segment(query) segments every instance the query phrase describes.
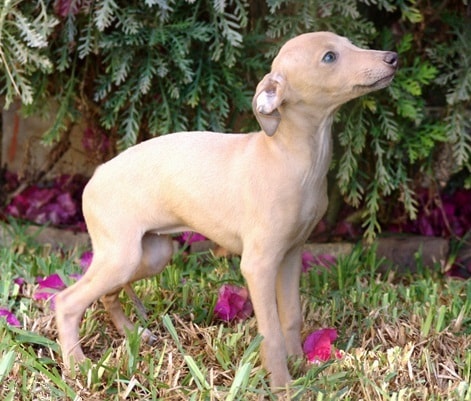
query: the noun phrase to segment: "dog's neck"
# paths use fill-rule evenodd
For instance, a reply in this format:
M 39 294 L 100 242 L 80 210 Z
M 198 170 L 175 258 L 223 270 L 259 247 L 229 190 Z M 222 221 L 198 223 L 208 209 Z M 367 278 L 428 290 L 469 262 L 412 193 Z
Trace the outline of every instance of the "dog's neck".
M 331 130 L 333 121 L 334 111 L 321 118 L 312 117 L 308 116 L 300 119 L 296 118 L 290 119 L 285 117 L 280 123 L 279 127 L 272 139 L 279 141 L 299 160 L 305 160 L 305 170 L 308 175 L 312 174 L 320 179 L 324 179 L 327 174 L 330 164 L 332 156 L 332 143 Z

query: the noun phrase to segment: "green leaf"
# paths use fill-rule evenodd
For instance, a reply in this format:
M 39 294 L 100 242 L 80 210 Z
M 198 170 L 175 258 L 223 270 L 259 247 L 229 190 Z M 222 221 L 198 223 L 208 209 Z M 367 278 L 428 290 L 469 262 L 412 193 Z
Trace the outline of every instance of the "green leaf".
M 96 2 L 95 6 L 94 21 L 99 31 L 103 31 L 111 25 L 115 18 L 115 13 L 118 7 L 114 0 L 101 0 Z
M 17 355 L 15 351 L 12 349 L 2 356 L 0 362 L 0 380 L 2 381 L 4 380 L 6 376 L 8 376 L 10 372 L 13 367 Z

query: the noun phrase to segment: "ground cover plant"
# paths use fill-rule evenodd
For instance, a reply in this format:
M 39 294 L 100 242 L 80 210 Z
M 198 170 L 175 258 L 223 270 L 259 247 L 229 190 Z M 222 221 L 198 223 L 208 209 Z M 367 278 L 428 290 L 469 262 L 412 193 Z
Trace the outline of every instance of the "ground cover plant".
M 417 214 L 416 190 L 424 185 L 437 191 L 451 181 L 461 187 L 470 187 L 471 70 L 470 63 L 471 30 L 469 1 L 333 0 L 265 0 L 258 1 L 154 0 L 139 1 L 107 0 L 7 0 L 0 10 L 0 90 L 7 108 L 15 99 L 22 99 L 21 115 L 41 114 L 53 122 L 43 136 L 45 144 L 68 144 L 71 128 L 80 121 L 87 125 L 83 139 L 87 155 L 95 162 L 103 161 L 115 152 L 150 137 L 181 130 L 247 131 L 257 129 L 251 111 L 251 98 L 257 83 L 269 70 L 274 54 L 288 38 L 307 31 L 330 30 L 347 37 L 362 47 L 395 50 L 399 53 L 400 67 L 392 85 L 379 93 L 361 98 L 342 107 L 335 122 L 335 150 L 332 173 L 331 222 L 346 203 L 360 209 L 364 233 L 370 239 L 392 218 L 388 207 L 379 207 L 383 200 L 402 204 L 404 216 L 413 217 Z M 60 105 L 57 114 L 50 115 L 51 102 Z
M 172 263 L 161 275 L 135 285 L 135 290 L 144 301 L 150 316 L 147 326 L 160 337 L 155 346 L 141 345 L 137 330 L 125 340 L 116 333 L 99 305 L 94 305 L 85 315 L 81 333 L 84 338 L 84 348 L 92 360 L 68 379 L 62 375 L 53 315 L 53 302 L 37 295 L 49 290 L 54 292 L 54 283 L 44 284 L 43 278 L 57 274 L 64 283 L 70 283 L 81 273 L 88 254 L 81 258 L 84 250 L 57 251 L 36 245 L 33 239 L 26 236 L 22 225 L 10 226 L 12 244 L 0 248 L 2 277 L 0 292 L 2 309 L 8 309 L 17 321 L 8 316 L 0 321 L 0 397 L 5 400 L 158 400 L 254 400 L 263 395 L 269 399 L 275 399 L 268 389 L 266 373 L 259 367 L 258 350 L 259 342 L 254 317 L 227 322 L 217 317 L 215 309 L 223 285 L 244 287 L 238 268 L 238 258 L 218 259 L 208 254 L 177 254 Z M 380 277 L 375 253 L 358 248 L 350 256 L 307 267 L 301 282 L 305 320 L 304 337 L 319 329 L 334 329 L 337 335 L 329 356 L 306 365 L 293 361 L 294 380 L 291 391 L 291 398 L 305 400 L 411 400 L 471 400 L 471 281 L 446 278 L 436 271 L 425 267 L 414 276 L 396 277 L 392 274 Z M 130 302 L 123 294 L 126 312 L 138 321 Z

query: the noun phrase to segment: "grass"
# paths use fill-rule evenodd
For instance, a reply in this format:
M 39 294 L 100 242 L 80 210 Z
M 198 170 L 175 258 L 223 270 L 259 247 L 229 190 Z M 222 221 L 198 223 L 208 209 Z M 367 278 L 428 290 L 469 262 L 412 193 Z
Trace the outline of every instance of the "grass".
M 209 255 L 176 255 L 171 266 L 159 276 L 136 284 L 134 288 L 149 309 L 148 327 L 161 338 L 156 346 L 142 345 L 136 329 L 123 339 L 115 331 L 98 302 L 87 310 L 81 329 L 84 350 L 91 359 L 69 378 L 62 375 L 53 313 L 48 304 L 33 301 L 36 277 L 58 272 L 66 278 L 72 273 L 80 271 L 77 261 L 80 251 L 60 252 L 36 245 L 16 226 L 12 246 L 0 248 L 0 306 L 10 308 L 22 322 L 22 329 L 13 328 L 0 321 L 0 400 L 242 400 L 275 399 L 269 390 L 266 374 L 260 367 L 258 352 L 260 341 L 254 319 L 228 325 L 214 321 L 212 312 L 222 283 L 244 284 L 238 269 L 238 259 L 217 259 Z M 306 367 L 293 361 L 294 380 L 287 398 L 309 400 L 471 400 L 471 282 L 446 279 L 432 270 L 423 268 L 420 273 L 410 277 L 380 276 L 377 272 L 379 262 L 373 252 L 356 249 L 351 255 L 340 260 L 331 270 L 311 271 L 303 276 L 301 285 L 305 322 L 304 335 L 321 327 L 335 327 L 340 334 L 336 346 L 344 351 L 344 358 L 319 365 Z M 129 301 L 124 294 L 122 298 L 127 313 L 139 321 Z M 19 276 L 27 280 L 21 291 L 12 281 Z

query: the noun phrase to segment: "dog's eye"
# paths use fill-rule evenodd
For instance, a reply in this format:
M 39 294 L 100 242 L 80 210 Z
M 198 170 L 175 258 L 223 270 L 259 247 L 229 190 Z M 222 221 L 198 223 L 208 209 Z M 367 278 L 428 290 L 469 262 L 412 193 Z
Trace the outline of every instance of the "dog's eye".
M 329 51 L 323 56 L 322 61 L 322 62 L 327 63 L 332 63 L 336 61 L 337 57 L 337 56 L 334 52 L 330 51 Z

